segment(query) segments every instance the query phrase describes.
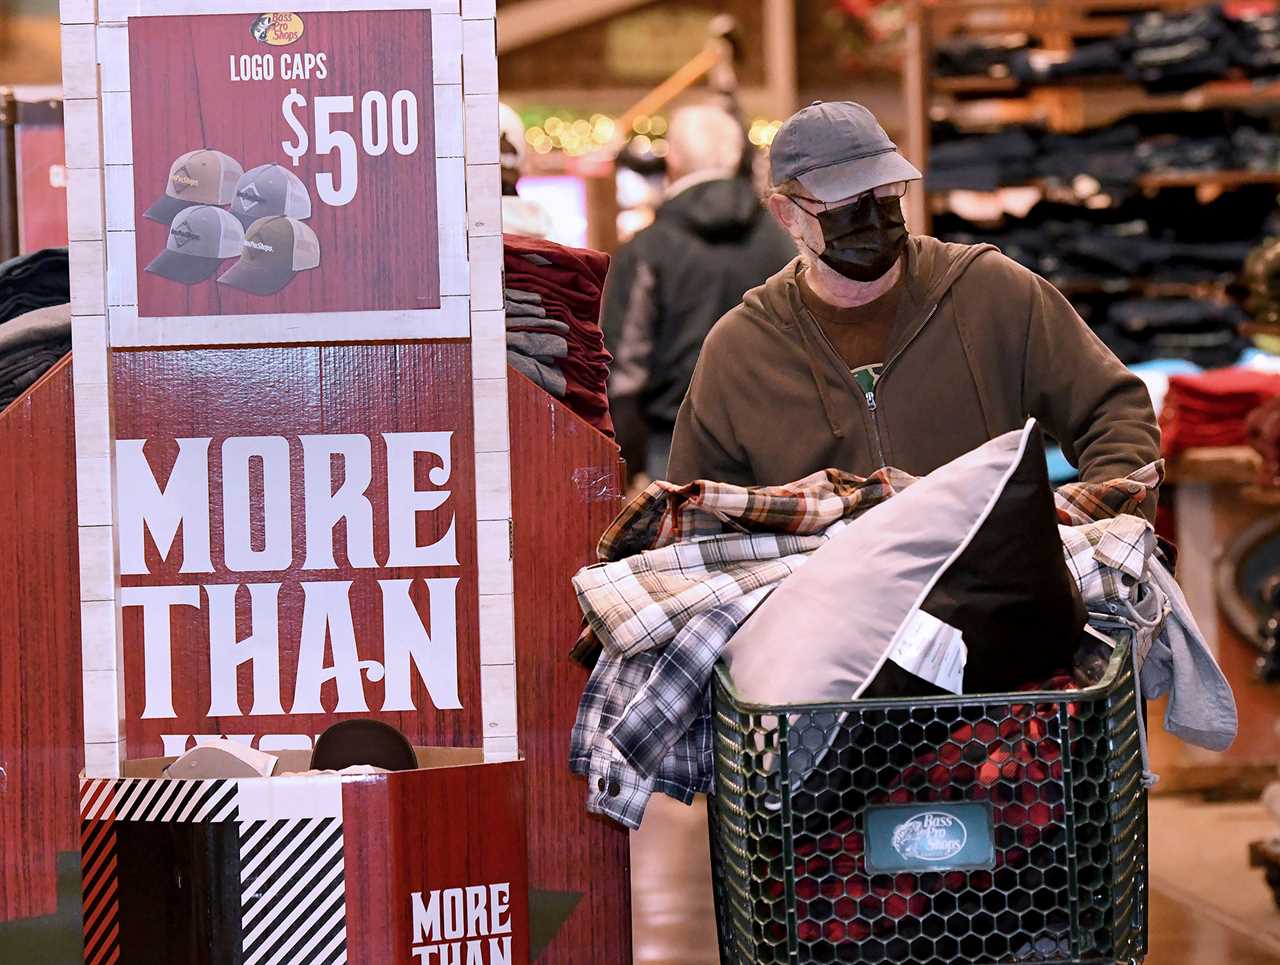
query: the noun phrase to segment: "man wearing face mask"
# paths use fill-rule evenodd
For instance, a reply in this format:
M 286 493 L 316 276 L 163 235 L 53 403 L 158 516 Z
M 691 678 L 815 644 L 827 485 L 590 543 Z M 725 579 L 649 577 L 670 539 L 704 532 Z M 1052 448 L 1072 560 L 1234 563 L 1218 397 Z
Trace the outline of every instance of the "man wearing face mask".
M 900 200 L 909 181 L 920 178 L 867 109 L 852 102 L 816 103 L 793 115 L 771 145 L 771 210 L 795 241 L 801 255 L 717 322 L 709 335 L 676 422 L 667 477 L 678 484 L 702 478 L 744 485 L 777 485 L 831 466 L 863 475 L 888 464 L 920 476 L 1036 416 L 1088 482 L 1123 476 L 1159 457 L 1159 433 L 1147 390 L 1097 338 L 1053 285 L 986 245 L 957 245 L 907 233 Z

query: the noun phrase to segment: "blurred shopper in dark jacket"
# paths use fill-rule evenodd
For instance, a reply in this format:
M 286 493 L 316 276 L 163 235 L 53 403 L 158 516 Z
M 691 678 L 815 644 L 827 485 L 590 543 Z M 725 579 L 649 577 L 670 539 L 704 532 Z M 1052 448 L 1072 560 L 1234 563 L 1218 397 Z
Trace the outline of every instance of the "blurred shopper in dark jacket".
M 674 423 L 707 333 L 719 318 L 742 300 L 743 294 L 781 269 L 795 254 L 789 238 L 765 211 L 751 182 L 737 175 L 746 141 L 740 123 L 718 106 L 693 106 L 678 110 L 671 119 L 667 160 L 670 185 L 653 223 L 618 251 L 607 281 L 602 321 L 607 346 L 614 358 L 608 389 L 621 450 L 632 474 L 644 470 L 651 478 L 664 478 Z

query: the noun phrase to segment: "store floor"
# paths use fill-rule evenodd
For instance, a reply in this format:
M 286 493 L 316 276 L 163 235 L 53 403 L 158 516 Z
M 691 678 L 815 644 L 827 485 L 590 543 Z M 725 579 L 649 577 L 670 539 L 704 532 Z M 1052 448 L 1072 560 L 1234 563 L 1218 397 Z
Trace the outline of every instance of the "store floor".
M 1152 891 L 1149 965 L 1275 965 L 1280 962 L 1280 916 L 1259 871 L 1247 868 L 1247 842 L 1279 831 L 1258 804 L 1205 804 L 1195 797 L 1156 798 L 1151 806 Z M 633 836 L 633 893 L 637 965 L 717 965 L 704 811 L 701 806 L 687 808 L 658 795 L 650 805 L 644 827 Z

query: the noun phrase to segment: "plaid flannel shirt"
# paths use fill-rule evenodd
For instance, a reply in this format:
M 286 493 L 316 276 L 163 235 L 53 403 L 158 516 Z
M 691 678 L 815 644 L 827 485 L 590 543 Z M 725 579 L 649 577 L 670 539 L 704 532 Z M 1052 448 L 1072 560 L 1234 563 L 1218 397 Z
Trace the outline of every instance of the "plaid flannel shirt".
M 587 624 L 580 644 L 598 640 L 602 650 L 581 700 L 571 739 L 571 770 L 588 778 L 588 811 L 608 815 L 628 827 L 638 827 L 651 792 L 660 791 L 686 803 L 710 790 L 713 773 L 710 680 L 715 663 L 735 631 L 770 591 L 830 537 L 833 525 L 854 518 L 908 486 L 915 477 L 886 468 L 867 478 L 829 469 L 782 487 L 742 487 L 705 481 L 682 486 L 656 481 L 627 505 L 599 542 L 600 563 L 584 568 L 573 579 Z M 1121 480 L 1064 487 L 1057 494 L 1059 521 L 1070 524 L 1090 511 L 1106 516 L 1136 512 L 1164 478 L 1159 462 Z

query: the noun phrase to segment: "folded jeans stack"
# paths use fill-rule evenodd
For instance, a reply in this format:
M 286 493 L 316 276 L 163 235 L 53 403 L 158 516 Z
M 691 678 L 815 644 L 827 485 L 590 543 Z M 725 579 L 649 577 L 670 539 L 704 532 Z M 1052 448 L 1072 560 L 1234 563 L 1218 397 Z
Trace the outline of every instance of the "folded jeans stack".
M 602 288 L 609 264 L 608 255 L 587 249 L 576 249 L 525 236 L 504 235 L 504 260 L 509 361 L 536 382 L 560 397 L 576 413 L 611 438 L 614 433 L 606 392 L 610 356 L 605 348 L 599 321 Z
M 1241 368 L 1212 370 L 1196 375 L 1176 375 L 1171 377 L 1160 418 L 1163 451 L 1166 456 L 1175 456 L 1189 448 L 1243 446 L 1249 442 L 1248 420 L 1251 414 L 1270 400 L 1280 396 L 1280 375 Z
M 1149 13 L 1135 20 L 1127 37 L 1130 46 L 1126 71 L 1130 78 L 1152 92 L 1187 90 L 1224 76 L 1236 61 L 1236 39 L 1232 26 L 1218 6 L 1209 6 L 1183 14 Z
M 939 191 L 965 189 L 976 190 L 993 190 L 1001 186 L 1024 183 L 1034 175 L 1039 146 L 1031 133 L 1023 128 L 1014 127 L 996 134 L 964 138 L 939 144 L 930 152 L 926 181 L 926 189 Z
M 1256 77 L 1272 76 L 1280 72 L 1280 16 L 1275 13 L 1242 16 L 1236 23 L 1236 62 L 1249 76 Z
M 1079 134 L 1045 134 L 1031 128 L 1012 128 L 998 134 L 953 137 L 938 142 L 931 152 L 926 185 L 932 191 L 968 190 L 985 191 L 1036 181 L 1079 188 L 1075 181 L 1083 176 L 1097 181 L 1097 189 L 1124 196 L 1137 190 L 1141 175 L 1188 171 L 1280 171 L 1280 135 L 1246 125 L 1206 131 L 1169 130 L 1144 133 L 1137 125 L 1123 124 Z M 942 139 L 952 133 L 940 128 L 937 134 Z
M 1078 47 L 1065 55 L 1049 51 L 1026 49 L 1010 57 L 1010 69 L 1014 76 L 1025 85 L 1040 85 L 1067 82 L 1078 78 L 1122 72 L 1126 65 L 1127 43 L 1123 40 L 1101 40 Z
M 984 76 L 996 78 L 1010 77 L 1010 61 L 1028 46 L 1029 38 L 1026 34 L 1011 34 L 982 40 L 962 39 L 939 43 L 934 50 L 934 70 L 936 75 L 944 77 L 965 76 Z
M 1206 368 L 1231 365 L 1238 360 L 1247 343 L 1239 333 L 1239 326 L 1244 320 L 1243 312 L 1233 304 L 1199 299 L 1168 298 L 1164 299 L 1129 299 L 1109 305 L 1106 323 L 1095 326 L 1095 330 L 1123 361 L 1130 363 L 1156 358 L 1185 359 Z

